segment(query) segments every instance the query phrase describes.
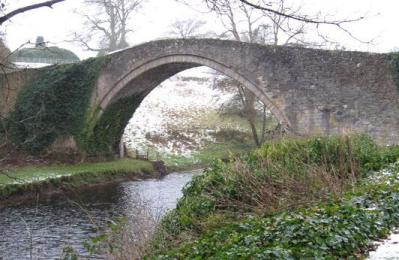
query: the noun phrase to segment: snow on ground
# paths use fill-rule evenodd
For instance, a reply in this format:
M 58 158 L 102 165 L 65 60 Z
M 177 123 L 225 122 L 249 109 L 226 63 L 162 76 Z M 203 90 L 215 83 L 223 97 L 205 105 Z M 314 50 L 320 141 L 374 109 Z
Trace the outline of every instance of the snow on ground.
M 199 120 L 205 115 L 216 111 L 224 103 L 231 98 L 234 94 L 213 88 L 214 73 L 210 69 L 201 67 L 183 72 L 165 81 L 151 92 L 144 100 L 133 116 L 125 130 L 123 140 L 127 148 L 132 151 L 137 150 L 144 153 L 149 147 L 162 153 L 188 156 L 195 150 L 202 147 L 207 142 L 212 141 L 212 137 L 208 134 L 215 129 L 205 129 L 199 124 Z
M 34 63 L 20 62 L 16 62 L 14 63 L 17 67 L 18 68 L 39 68 L 49 66 L 53 65 L 52 64 L 44 63 Z
M 369 254 L 369 256 L 367 259 L 371 260 L 390 259 L 399 259 L 399 230 L 395 230 L 388 238 L 381 242 L 377 243 L 377 249 Z
M 381 241 L 378 241 L 374 243 L 376 250 L 370 252 L 367 259 L 371 260 L 394 259 L 399 259 L 399 229 L 395 229 L 389 237 Z M 387 178 L 393 175 L 393 170 L 389 167 L 381 171 L 377 174 L 371 177 L 371 181 L 378 182 L 387 182 L 389 185 L 392 181 L 392 177 L 390 182 Z M 399 182 L 398 175 L 393 182 Z

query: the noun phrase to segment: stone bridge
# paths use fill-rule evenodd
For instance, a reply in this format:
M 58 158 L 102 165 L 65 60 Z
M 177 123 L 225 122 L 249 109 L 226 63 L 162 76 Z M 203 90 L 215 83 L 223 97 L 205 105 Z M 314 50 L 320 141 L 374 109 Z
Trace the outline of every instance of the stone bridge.
M 140 102 L 149 93 L 162 82 L 175 74 L 187 69 L 200 66 L 206 66 L 216 70 L 236 80 L 251 91 L 266 105 L 279 121 L 293 132 L 300 135 L 366 133 L 382 144 L 399 144 L 399 88 L 395 85 L 394 74 L 392 68 L 392 55 L 356 52 L 319 50 L 296 47 L 268 46 L 230 41 L 207 39 L 198 39 L 176 40 L 170 39 L 150 42 L 108 55 L 109 61 L 99 76 L 91 98 L 90 106 L 92 111 L 96 111 L 92 116 L 92 121 L 99 121 L 106 110 L 118 101 L 128 97 L 138 97 Z M 3 116 L 12 106 L 12 102 L 2 109 Z
M 191 40 L 167 40 L 151 42 L 112 54 L 110 62 L 99 78 L 92 101 L 93 105 L 105 109 L 120 98 L 139 94 L 143 97 L 163 81 L 181 71 L 198 66 L 208 66 L 238 81 L 251 91 L 267 106 L 280 122 L 290 128 L 293 132 L 304 135 L 317 134 L 367 133 L 381 143 L 399 143 L 399 90 L 394 82 L 391 65 L 391 56 L 387 54 L 380 54 L 356 52 L 318 50 L 294 47 L 268 46 L 230 41 L 203 39 Z

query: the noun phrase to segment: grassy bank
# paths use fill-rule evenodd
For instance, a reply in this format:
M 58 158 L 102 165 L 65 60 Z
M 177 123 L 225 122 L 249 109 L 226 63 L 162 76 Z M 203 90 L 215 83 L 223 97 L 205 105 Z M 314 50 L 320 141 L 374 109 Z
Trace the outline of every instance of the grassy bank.
M 28 195 L 32 193 L 59 190 L 106 182 L 115 181 L 119 179 L 130 178 L 139 178 L 156 176 L 152 163 L 147 161 L 128 159 L 115 161 L 96 163 L 87 163 L 72 165 L 59 165 L 35 167 L 29 167 L 6 171 L 0 174 L 0 199 L 5 199 L 11 197 L 22 195 Z
M 232 142 L 230 143 L 218 143 L 210 144 L 205 147 L 197 152 L 193 153 L 190 157 L 185 156 L 171 155 L 166 155 L 161 158 L 169 168 L 173 170 L 181 170 L 190 169 L 209 166 L 216 158 L 223 159 L 227 159 L 235 155 L 247 153 L 257 147 L 251 143 L 247 142 L 247 143 Z
M 261 148 L 245 156 L 236 157 L 228 163 L 218 161 L 202 175 L 194 178 L 190 185 L 185 188 L 183 197 L 178 203 L 177 207 L 164 218 L 150 246 L 150 257 L 166 259 L 194 259 L 277 258 L 284 259 L 353 257 L 365 250 L 371 239 L 382 237 L 388 233 L 391 228 L 399 224 L 399 184 L 397 180 L 398 166 L 391 168 L 392 174 L 372 183 L 369 179 L 371 172 L 381 170 L 399 159 L 399 147 L 379 147 L 366 136 L 356 136 L 351 138 L 328 138 L 286 139 L 266 144 Z

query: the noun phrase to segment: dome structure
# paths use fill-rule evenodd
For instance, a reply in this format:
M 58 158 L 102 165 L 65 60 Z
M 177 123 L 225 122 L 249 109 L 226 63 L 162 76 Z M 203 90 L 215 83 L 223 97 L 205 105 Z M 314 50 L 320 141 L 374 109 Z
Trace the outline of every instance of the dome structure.
M 46 43 L 44 42 L 43 37 L 39 36 L 36 42 L 35 47 L 31 48 L 23 48 L 14 52 L 11 58 L 14 63 L 19 67 L 40 67 L 48 65 L 59 64 L 74 63 L 80 61 L 79 57 L 74 53 L 72 51 L 54 46 L 48 47 Z

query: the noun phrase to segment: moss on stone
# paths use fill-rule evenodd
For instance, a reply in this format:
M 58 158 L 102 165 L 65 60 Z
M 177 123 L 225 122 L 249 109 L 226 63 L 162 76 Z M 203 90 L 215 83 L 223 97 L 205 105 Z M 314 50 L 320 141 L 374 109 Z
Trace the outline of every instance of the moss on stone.
M 87 135 L 84 139 L 85 144 L 84 145 L 86 151 L 92 154 L 100 154 L 107 155 L 115 153 L 118 149 L 121 138 L 125 127 L 135 111 L 140 104 L 143 98 L 142 95 L 138 95 L 120 99 L 115 103 L 110 105 L 102 114 L 91 130 L 88 128 Z

